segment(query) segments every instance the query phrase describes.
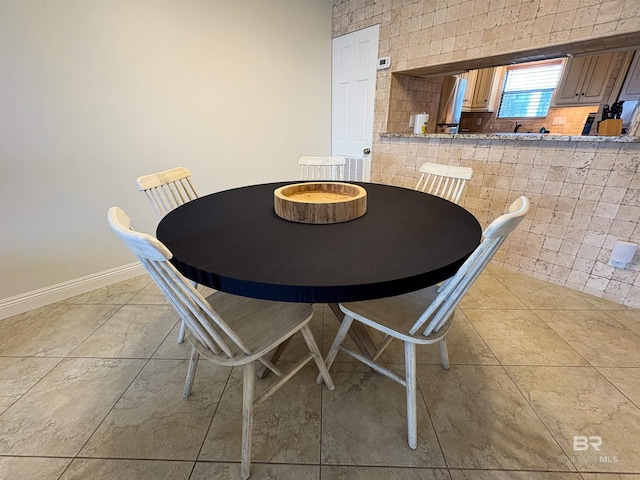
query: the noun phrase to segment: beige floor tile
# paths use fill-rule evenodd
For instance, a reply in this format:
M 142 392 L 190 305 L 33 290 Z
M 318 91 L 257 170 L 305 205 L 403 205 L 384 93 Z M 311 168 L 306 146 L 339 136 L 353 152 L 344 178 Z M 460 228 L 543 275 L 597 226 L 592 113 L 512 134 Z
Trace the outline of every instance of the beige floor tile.
M 170 305 L 164 294 L 162 292 L 153 281 L 151 281 L 143 288 L 130 300 L 127 303 L 131 305 L 135 304 L 146 305 Z
M 573 462 L 579 471 L 622 472 L 640 472 L 640 410 L 627 399 L 601 375 L 592 367 L 521 367 L 511 366 L 506 368 L 509 373 L 545 424 L 570 458 L 579 457 Z M 603 440 L 598 451 L 574 451 L 574 439 L 575 435 L 586 436 L 599 436 Z M 616 456 L 619 461 L 609 463 L 599 458 Z
M 320 453 L 320 429 L 321 391 L 327 388 L 314 382 L 319 370 L 314 366 L 308 365 L 295 375 L 283 386 L 261 405 L 254 410 L 254 432 L 252 438 L 252 461 L 257 462 L 318 464 Z M 198 460 L 240 462 L 242 414 L 242 368 L 237 366 L 230 377 L 203 446 Z M 265 380 L 256 380 L 256 398 L 274 382 L 273 376 L 269 375 Z M 285 370 L 292 365 L 283 364 L 281 368 Z
M 598 371 L 604 376 L 630 400 L 638 407 L 640 407 L 640 368 L 613 368 L 599 367 Z
M 478 310 L 464 309 L 467 316 L 475 328 L 501 363 L 511 365 L 559 365 L 572 366 L 589 365 L 586 361 L 550 328 L 531 311 L 527 310 Z
M 640 480 L 640 352 L 640 311 L 512 272 L 491 263 L 466 297 L 447 338 L 452 369 L 441 369 L 438 346 L 419 347 L 418 450 L 407 447 L 405 389 L 341 352 L 332 368 L 336 391 L 315 384 L 316 366 L 308 366 L 256 411 L 251 479 L 320 480 Z M 179 320 L 155 284 L 146 275 L 0 321 L 0 480 L 138 479 L 239 479 L 241 426 L 241 371 L 219 368 L 202 359 L 190 399 L 181 398 L 191 345 L 177 343 Z M 340 325 L 327 304 L 316 304 L 310 326 L 325 355 Z M 603 460 L 593 462 L 573 450 L 573 435 L 601 435 Z M 381 358 L 395 371 L 404 373 L 403 344 L 394 341 Z M 307 352 L 303 339 L 294 337 L 281 359 L 284 368 Z M 273 376 L 257 381 L 260 392 L 273 382 Z M 606 455 L 616 455 L 618 462 L 604 462 Z M 106 356 L 120 359 L 60 357 Z M 147 367 L 142 359 L 154 354 Z
M 138 358 L 149 358 L 166 338 L 170 331 L 178 323 L 178 317 L 173 307 L 161 305 L 125 305 L 102 325 L 68 356 L 78 357 Z
M 461 310 L 456 310 L 454 321 L 446 337 L 450 364 L 474 364 L 499 365 L 498 360 Z M 438 344 L 431 345 L 417 345 L 417 364 L 441 364 L 441 358 Z M 404 363 L 404 347 L 402 342 L 394 340 L 381 356 L 383 361 L 389 363 Z
M 191 344 L 186 340 L 180 344 L 177 343 L 181 322 L 178 322 L 173 328 L 153 355 L 152 358 L 165 359 L 189 359 L 191 348 Z
M 199 363 L 191 396 L 185 399 L 182 395 L 188 362 L 175 360 L 150 360 L 108 415 L 81 451 L 81 456 L 92 457 L 182 460 L 195 460 L 217 406 L 230 369 L 218 367 L 204 359 Z
M 136 295 L 153 280 L 146 274 L 140 276 L 89 292 L 67 299 L 64 303 L 73 304 L 90 304 L 121 305 L 126 303 L 136 296 Z
M 617 474 L 595 473 L 583 473 L 582 476 L 584 480 L 640 480 L 640 474 Z
M 72 458 L 52 458 L 30 457 L 0 457 L 0 480 L 57 480 L 70 462 Z
M 497 471 L 493 470 L 489 471 L 467 470 L 450 470 L 452 480 L 582 480 L 580 473 L 562 472 L 529 472 L 507 471 Z
M 177 480 L 188 480 L 194 465 L 193 462 L 147 460 L 124 460 L 102 459 L 75 459 L 60 478 L 60 480 Z
M 589 310 L 585 311 L 541 310 L 536 312 L 539 317 L 572 347 L 590 363 L 595 366 L 628 367 L 640 367 L 640 336 L 630 330 L 609 316 L 605 312 Z
M 496 275 L 513 274 L 517 272 L 515 272 L 507 269 L 501 266 L 498 266 L 495 262 L 495 260 L 491 260 L 488 264 L 483 271 L 483 274 L 487 274 L 487 273 Z
M 250 479 L 271 480 L 319 480 L 320 476 L 320 466 L 269 464 L 251 463 Z M 197 462 L 190 480 L 236 480 L 240 478 L 240 463 L 219 463 Z
M 586 293 L 581 293 L 587 302 L 602 310 L 621 311 L 634 312 L 638 312 L 638 310 L 628 306 L 611 301 L 606 299 L 593 296 Z
M 75 455 L 104 418 L 120 396 L 140 370 L 145 362 L 140 360 L 83 359 L 68 359 L 63 361 L 0 416 L 0 454 L 10 455 L 59 456 Z
M 447 371 L 435 366 L 422 366 L 418 370 L 418 380 L 449 468 L 545 470 L 556 471 L 572 470 L 568 465 L 557 462 L 558 456 L 564 453 L 518 390 L 502 367 L 488 366 L 453 366 Z
M 494 276 L 512 293 L 528 307 L 534 309 L 566 309 L 570 310 L 597 309 L 601 309 L 603 303 L 597 298 L 539 280 L 524 275 L 516 274 Z
M 77 305 L 57 304 L 53 309 L 49 310 L 47 314 L 5 342 L 0 345 L 0 356 L 41 356 L 58 357 L 65 356 L 79 345 L 121 307 L 109 305 Z
M 418 440 L 417 450 L 412 450 L 407 443 L 406 396 L 404 388 L 391 380 L 372 371 L 369 367 L 359 364 L 334 364 L 330 372 L 337 388 L 333 391 L 323 390 L 322 409 L 323 430 L 322 435 L 322 463 L 334 465 L 369 465 L 431 467 L 441 468 L 446 466 L 429 416 L 420 395 L 417 402 Z
M 46 306 L 0 320 L 0 345 L 32 325 L 50 317 L 51 313 L 58 310 L 58 304 L 52 304 Z M 0 355 L 2 354 L 0 350 Z
M 631 330 L 640 336 L 640 310 L 619 310 L 611 311 L 607 310 L 606 313 L 613 318 L 624 325 Z
M 447 470 L 443 469 L 407 468 L 379 467 L 326 466 L 322 466 L 322 479 L 325 480 L 426 480 L 450 480 L 451 478 Z
M 0 357 L 0 414 L 4 411 L 62 360 L 58 358 L 35 358 L 13 357 Z
M 527 307 L 500 282 L 493 275 L 481 275 L 478 278 L 460 302 L 460 306 L 463 310 L 468 308 L 481 309 L 523 309 Z

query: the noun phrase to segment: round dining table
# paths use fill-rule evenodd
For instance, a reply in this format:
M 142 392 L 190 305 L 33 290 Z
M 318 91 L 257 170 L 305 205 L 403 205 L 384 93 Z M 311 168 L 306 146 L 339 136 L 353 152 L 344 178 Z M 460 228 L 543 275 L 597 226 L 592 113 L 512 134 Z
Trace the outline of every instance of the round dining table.
M 157 237 L 173 254 L 172 264 L 189 279 L 217 290 L 242 296 L 279 301 L 314 303 L 350 302 L 398 295 L 433 285 L 452 276 L 481 241 L 482 229 L 475 217 L 462 207 L 441 198 L 406 188 L 370 183 L 354 182 L 367 190 L 367 210 L 363 216 L 343 223 L 327 224 L 311 224 L 292 222 L 279 217 L 274 210 L 274 190 L 284 185 L 300 182 L 281 182 L 240 187 L 207 195 L 189 202 L 168 213 L 157 226 Z

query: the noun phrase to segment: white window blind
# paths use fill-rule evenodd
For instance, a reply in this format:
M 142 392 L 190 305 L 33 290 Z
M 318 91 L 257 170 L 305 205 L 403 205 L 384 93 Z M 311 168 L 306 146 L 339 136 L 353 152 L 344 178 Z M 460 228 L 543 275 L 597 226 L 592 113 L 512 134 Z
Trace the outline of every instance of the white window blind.
M 537 65 L 512 67 L 507 70 L 498 117 L 502 118 L 517 117 L 542 117 L 546 116 L 554 90 L 558 83 L 562 67 L 561 61 L 556 63 L 546 63 Z

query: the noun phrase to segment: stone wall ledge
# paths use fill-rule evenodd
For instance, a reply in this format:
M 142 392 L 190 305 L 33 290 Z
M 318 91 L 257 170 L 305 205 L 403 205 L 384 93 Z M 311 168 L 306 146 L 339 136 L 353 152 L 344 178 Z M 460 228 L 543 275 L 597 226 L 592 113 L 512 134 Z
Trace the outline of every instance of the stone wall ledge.
M 619 136 L 593 136 L 571 135 L 562 135 L 531 133 L 493 133 L 489 134 L 477 133 L 445 134 L 424 134 L 402 133 L 384 133 L 380 135 L 382 139 L 400 138 L 429 140 L 434 139 L 473 140 L 471 139 L 486 140 L 513 141 L 542 141 L 565 142 L 591 142 L 614 143 L 640 143 L 640 138 L 625 135 Z

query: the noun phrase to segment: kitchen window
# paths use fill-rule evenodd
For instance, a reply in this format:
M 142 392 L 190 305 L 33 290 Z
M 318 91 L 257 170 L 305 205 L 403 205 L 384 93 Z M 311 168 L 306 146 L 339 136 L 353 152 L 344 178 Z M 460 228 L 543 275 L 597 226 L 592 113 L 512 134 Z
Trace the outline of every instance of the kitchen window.
M 546 117 L 554 91 L 558 83 L 562 68 L 562 60 L 546 62 L 508 67 L 506 75 L 498 114 L 499 118 Z

